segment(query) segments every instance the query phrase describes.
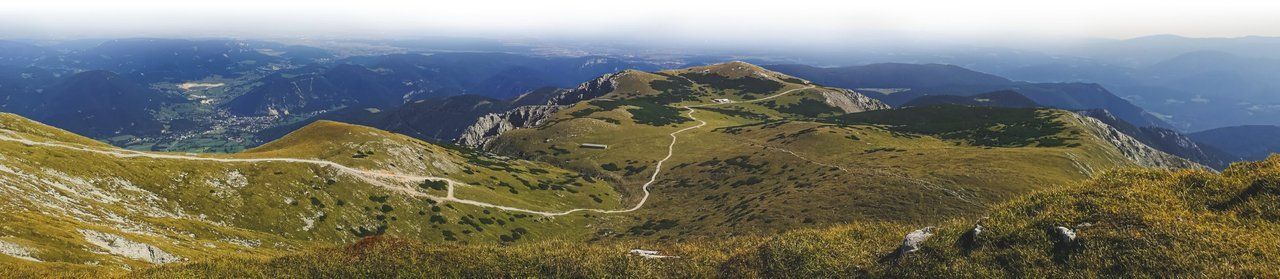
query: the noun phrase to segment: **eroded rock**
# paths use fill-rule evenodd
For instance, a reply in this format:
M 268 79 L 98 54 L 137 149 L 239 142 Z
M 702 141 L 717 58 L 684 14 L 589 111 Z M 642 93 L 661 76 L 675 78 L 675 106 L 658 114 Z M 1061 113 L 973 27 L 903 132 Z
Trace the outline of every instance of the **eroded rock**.
M 1053 227 L 1053 231 L 1057 237 L 1057 241 L 1061 243 L 1067 244 L 1075 242 L 1077 237 L 1075 230 L 1061 226 L 1058 226 L 1054 228 Z
M 931 226 L 929 226 L 912 232 L 906 235 L 901 245 L 898 249 L 899 254 L 911 253 L 919 250 L 922 243 L 935 234 L 936 228 Z
M 507 131 L 519 128 L 527 128 L 539 125 L 553 114 L 564 107 L 582 101 L 602 96 L 614 90 L 617 78 L 628 73 L 625 71 L 606 75 L 582 84 L 576 88 L 556 91 L 541 104 L 520 106 L 504 112 L 487 114 L 481 117 L 473 124 L 465 129 L 455 142 L 460 145 L 476 148 L 484 147 L 496 137 Z
M 824 97 L 826 104 L 840 109 L 845 113 L 854 113 L 875 110 L 888 109 L 891 107 L 882 102 L 851 90 L 845 89 L 825 89 L 821 92 Z
M 0 254 L 6 255 L 25 260 L 38 262 L 42 261 L 34 257 L 33 251 L 27 248 L 17 244 L 4 241 L 0 241 Z
M 169 253 L 149 244 L 133 241 L 118 235 L 90 230 L 80 229 L 79 232 L 83 234 L 86 241 L 107 251 L 108 253 L 157 264 L 171 263 L 181 261 L 181 258 Z

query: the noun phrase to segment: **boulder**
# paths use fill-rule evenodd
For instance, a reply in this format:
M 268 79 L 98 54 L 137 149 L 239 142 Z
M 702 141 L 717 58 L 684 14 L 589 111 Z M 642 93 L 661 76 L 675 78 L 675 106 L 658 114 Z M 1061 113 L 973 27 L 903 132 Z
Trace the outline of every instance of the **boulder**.
M 1067 244 L 1075 242 L 1077 236 L 1075 230 L 1061 226 L 1058 226 L 1052 229 L 1057 238 L 1059 238 L 1056 240 L 1060 243 Z
M 898 249 L 899 254 L 911 253 L 919 250 L 922 243 L 935 234 L 936 228 L 931 226 L 930 226 L 912 232 L 906 235 L 901 245 Z

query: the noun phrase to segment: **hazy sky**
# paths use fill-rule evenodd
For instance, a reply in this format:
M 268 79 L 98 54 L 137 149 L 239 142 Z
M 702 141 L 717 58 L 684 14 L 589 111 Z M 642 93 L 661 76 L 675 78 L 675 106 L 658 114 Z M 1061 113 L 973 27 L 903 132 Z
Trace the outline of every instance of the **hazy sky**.
M 128 36 L 333 37 L 393 37 L 430 35 L 511 38 L 553 38 L 744 42 L 775 41 L 841 42 L 879 34 L 912 37 L 994 39 L 1012 37 L 1037 38 L 1126 38 L 1155 34 L 1174 34 L 1196 37 L 1230 37 L 1250 35 L 1280 36 L 1280 1 L 1075 0 L 1069 1 L 1000 0 L 935 1 L 915 0 L 829 1 L 792 0 L 758 1 L 640 0 L 616 1 L 502 1 L 486 0 L 418 1 L 366 0 L 355 1 L 299 0 L 101 1 L 45 0 L 28 1 L 0 0 L 0 37 L 29 38 L 117 37 Z

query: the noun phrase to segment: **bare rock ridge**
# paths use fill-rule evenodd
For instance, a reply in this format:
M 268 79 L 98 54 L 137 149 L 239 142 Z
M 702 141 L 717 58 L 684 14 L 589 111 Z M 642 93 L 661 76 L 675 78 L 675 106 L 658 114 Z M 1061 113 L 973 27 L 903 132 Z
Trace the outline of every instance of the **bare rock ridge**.
M 853 113 L 874 110 L 888 109 L 891 107 L 878 100 L 866 96 L 848 89 L 839 88 L 837 89 L 825 90 L 821 92 L 825 99 L 825 103 L 829 105 L 840 109 L 845 113 Z
M 564 107 L 582 101 L 602 96 L 614 90 L 617 78 L 627 74 L 628 70 L 616 73 L 605 75 L 580 85 L 576 88 L 558 90 L 547 99 L 543 104 L 520 106 L 502 113 L 490 113 L 478 118 L 476 122 L 465 130 L 454 143 L 465 146 L 475 148 L 483 147 L 499 135 L 510 130 L 537 126 L 554 113 Z
M 1151 147 L 1138 140 L 1095 118 L 1075 113 L 1071 113 L 1074 119 L 1085 128 L 1089 129 L 1102 140 L 1114 146 L 1126 158 L 1141 166 L 1146 167 L 1173 169 L 1209 169 L 1203 165 L 1164 152 Z
M 1155 149 L 1217 169 L 1225 169 L 1233 160 L 1231 155 L 1210 146 L 1199 143 L 1185 135 L 1169 129 L 1157 127 L 1138 127 L 1123 121 L 1106 110 L 1083 110 L 1076 113 L 1098 119 L 1105 123 Z

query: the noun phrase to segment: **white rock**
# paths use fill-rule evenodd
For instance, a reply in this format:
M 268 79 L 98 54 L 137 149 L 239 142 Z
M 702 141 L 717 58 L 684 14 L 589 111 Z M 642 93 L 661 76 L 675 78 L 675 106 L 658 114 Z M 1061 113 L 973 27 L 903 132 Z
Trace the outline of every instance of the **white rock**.
M 650 259 L 665 258 L 678 258 L 674 256 L 661 255 L 661 253 L 657 251 L 650 250 L 636 249 L 632 249 L 628 253 Z
M 78 229 L 84 236 L 86 241 L 94 245 L 106 250 L 111 254 L 117 255 L 158 264 L 170 263 L 183 260 L 179 257 L 168 253 L 156 247 L 151 245 L 130 240 L 118 235 L 90 230 L 82 229 Z
M 8 255 L 17 258 L 30 261 L 40 262 L 42 261 L 34 257 L 32 251 L 22 246 L 12 243 L 4 241 L 0 241 L 0 254 Z
M 1065 243 L 1070 243 L 1076 240 L 1076 232 L 1072 229 L 1061 226 L 1058 226 L 1053 229 L 1057 233 L 1060 242 Z
M 905 236 L 902 244 L 897 251 L 904 253 L 908 253 L 918 251 L 921 244 L 929 238 L 934 235 L 936 228 L 930 226 L 911 232 Z

